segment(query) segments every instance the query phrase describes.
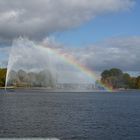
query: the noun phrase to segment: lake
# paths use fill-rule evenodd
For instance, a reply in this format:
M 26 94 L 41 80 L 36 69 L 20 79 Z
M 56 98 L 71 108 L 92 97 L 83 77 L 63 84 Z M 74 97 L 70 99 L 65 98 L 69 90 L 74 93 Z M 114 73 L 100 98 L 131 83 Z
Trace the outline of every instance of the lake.
M 32 137 L 41 138 L 57 138 L 61 140 L 140 140 L 140 91 L 125 91 L 112 93 L 104 92 L 54 92 L 50 93 L 43 90 L 9 90 L 6 94 L 4 90 L 0 90 L 0 138 L 28 138 Z

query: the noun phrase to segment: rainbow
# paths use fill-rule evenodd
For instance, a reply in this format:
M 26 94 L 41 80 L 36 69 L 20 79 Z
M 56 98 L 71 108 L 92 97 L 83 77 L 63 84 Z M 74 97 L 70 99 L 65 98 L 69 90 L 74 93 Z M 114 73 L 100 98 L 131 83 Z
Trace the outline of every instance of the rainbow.
M 47 48 L 49 52 L 49 53 L 59 56 L 60 58 L 61 59 L 65 62 L 73 66 L 88 76 L 88 77 L 93 79 L 96 80 L 98 79 L 95 72 L 79 62 L 76 58 L 69 54 L 65 52 L 63 52 L 57 49 L 51 48 L 45 46 L 45 48 Z M 101 81 L 98 81 L 98 84 L 106 90 L 106 91 L 113 92 L 113 88 L 111 86 L 103 84 Z

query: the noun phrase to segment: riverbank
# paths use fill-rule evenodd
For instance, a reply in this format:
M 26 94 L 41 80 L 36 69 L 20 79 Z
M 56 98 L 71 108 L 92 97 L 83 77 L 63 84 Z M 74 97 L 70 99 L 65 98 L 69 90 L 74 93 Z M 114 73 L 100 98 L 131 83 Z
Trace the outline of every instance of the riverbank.
M 70 88 L 60 89 L 56 88 L 52 89 L 43 87 L 31 87 L 33 88 L 27 87 L 14 87 L 10 86 L 12 87 L 6 87 L 8 88 L 2 87 L 0 87 L 0 90 L 3 90 L 12 91 L 10 90 L 14 91 L 12 90 L 17 91 L 22 91 L 26 92 L 31 91 L 39 92 L 37 91 L 50 92 L 48 93 L 53 92 L 66 92 L 70 93 L 75 92 L 79 93 L 84 92 L 90 92 L 88 93 L 92 92 L 90 93 L 95 92 L 108 92 L 115 93 L 122 92 L 124 93 L 129 92 L 140 91 L 140 89 L 115 89 L 111 91 L 96 89 L 68 89 Z

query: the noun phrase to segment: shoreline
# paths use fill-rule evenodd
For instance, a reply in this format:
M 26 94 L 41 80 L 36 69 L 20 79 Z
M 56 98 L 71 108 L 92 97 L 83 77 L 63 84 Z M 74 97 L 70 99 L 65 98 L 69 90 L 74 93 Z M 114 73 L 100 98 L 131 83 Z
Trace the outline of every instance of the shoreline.
M 13 92 L 13 90 L 18 91 L 37 91 L 41 90 L 47 92 L 108 92 L 112 93 L 123 92 L 128 92 L 126 91 L 131 92 L 136 91 L 140 91 L 140 89 L 115 89 L 112 91 L 103 90 L 97 89 L 52 89 L 44 88 L 36 87 L 32 88 L 24 87 L 5 87 L 7 88 L 3 87 L 0 87 L 0 90 L 8 90 L 6 91 L 10 90 L 8 91 L 12 90 Z

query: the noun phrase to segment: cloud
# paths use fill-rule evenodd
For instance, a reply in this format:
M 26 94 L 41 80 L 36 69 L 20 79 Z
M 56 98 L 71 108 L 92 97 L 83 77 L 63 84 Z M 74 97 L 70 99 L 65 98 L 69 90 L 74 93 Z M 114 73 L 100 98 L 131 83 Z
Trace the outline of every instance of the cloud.
M 9 0 L 0 0 L 0 18 L 1 16 L 0 23 L 0 42 L 3 43 L 9 42 L 15 38 L 21 36 L 25 36 L 31 39 L 38 40 L 39 40 L 45 37 L 49 34 L 56 31 L 61 31 L 69 29 L 80 25 L 87 21 L 88 21 L 101 14 L 116 12 L 129 9 L 134 5 L 134 0 L 105 0 L 107 1 L 101 0 Z
M 89 67 L 96 70 L 101 71 L 108 68 L 117 67 L 123 69 L 121 70 L 130 71 L 139 71 L 140 69 L 140 60 L 139 58 L 140 54 L 140 37 L 136 36 L 138 37 L 127 37 L 107 39 L 104 41 L 100 43 L 92 45 L 87 48 L 83 50 L 81 50 L 81 54 L 80 55 L 82 56 L 81 63 L 84 63 Z M 83 52 L 83 56 L 82 54 Z M 87 54 L 89 55 L 86 55 Z
M 40 46 L 49 47 L 61 52 L 72 55 L 73 56 L 82 64 L 83 64 L 91 69 L 95 71 L 103 71 L 104 69 L 108 69 L 113 67 L 117 67 L 120 68 L 125 71 L 139 71 L 140 69 L 140 58 L 139 60 L 140 52 L 140 36 L 132 36 L 130 37 L 123 37 L 106 39 L 106 40 L 93 44 L 89 46 L 74 48 L 76 47 L 69 47 L 65 46 L 59 42 L 56 42 L 55 39 L 50 37 L 45 39 L 40 45 L 39 43 Z M 46 59 L 46 55 L 42 55 L 40 59 L 40 55 L 39 50 L 37 54 L 34 48 L 34 51 L 30 50 L 30 46 L 29 49 L 26 50 L 24 55 L 28 56 L 25 62 L 25 66 L 27 62 L 31 62 L 32 65 L 35 62 L 32 60 L 38 60 L 38 62 L 42 62 Z M 2 47 L 4 48 L 0 48 L 0 52 L 2 52 L 0 56 L 2 61 L 5 62 L 7 61 L 10 50 L 10 47 Z M 70 69 L 69 65 L 64 64 L 63 61 L 59 61 L 55 55 L 51 55 L 51 60 L 56 61 L 55 65 L 59 67 L 60 66 L 64 68 L 62 69 Z M 18 44 L 14 46 L 18 46 L 15 50 L 15 54 L 19 50 L 20 52 L 20 48 Z M 35 56 L 37 56 L 37 59 L 32 59 Z M 24 40 L 23 44 L 26 44 L 26 40 Z M 32 44 L 37 45 L 35 42 Z M 30 42 L 27 39 L 27 43 Z M 27 48 L 29 45 L 27 44 Z M 30 59 L 31 58 L 31 61 L 29 61 Z
M 139 74 L 140 66 L 140 58 L 139 60 L 140 52 L 140 36 L 135 36 L 133 37 L 129 37 L 113 38 L 107 39 L 99 43 L 93 44 L 89 46 L 82 47 L 78 48 L 65 46 L 59 42 L 55 42 L 55 38 L 47 38 L 40 44 L 25 38 L 21 38 L 14 40 L 10 56 L 8 68 L 14 70 L 18 70 L 22 69 L 28 72 L 35 71 L 39 71 L 43 70 L 48 69 L 57 77 L 59 82 L 82 82 L 80 83 L 89 82 L 93 82 L 93 79 L 89 79 L 86 74 L 77 69 L 73 63 L 68 63 L 72 60 L 67 56 L 71 55 L 75 59 L 81 64 L 84 65 L 92 70 L 96 73 L 98 78 L 103 70 L 115 67 L 122 69 L 124 71 L 128 72 L 132 75 L 135 76 Z M 9 47 L 0 48 L 0 51 L 8 55 L 9 51 Z M 5 66 L 7 62 L 3 59 L 0 65 Z M 50 52 L 48 48 L 52 48 L 52 50 L 58 50 Z M 61 57 L 61 54 L 65 55 L 67 57 Z
M 132 36 L 130 37 L 123 37 L 113 38 L 107 39 L 101 42 L 94 44 L 92 44 L 89 46 L 74 48 L 76 47 L 66 47 L 59 43 L 55 42 L 56 41 L 48 38 L 45 42 L 44 40 L 44 46 L 57 48 L 61 53 L 61 51 L 69 54 L 73 56 L 82 64 L 83 64 L 91 69 L 95 71 L 103 71 L 104 69 L 108 69 L 114 67 L 120 68 L 121 69 L 125 71 L 139 71 L 140 69 L 140 58 L 139 60 L 140 52 L 140 37 L 138 36 Z

